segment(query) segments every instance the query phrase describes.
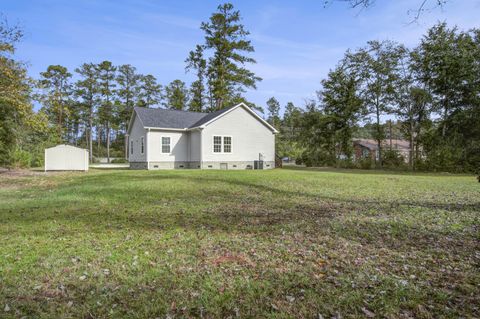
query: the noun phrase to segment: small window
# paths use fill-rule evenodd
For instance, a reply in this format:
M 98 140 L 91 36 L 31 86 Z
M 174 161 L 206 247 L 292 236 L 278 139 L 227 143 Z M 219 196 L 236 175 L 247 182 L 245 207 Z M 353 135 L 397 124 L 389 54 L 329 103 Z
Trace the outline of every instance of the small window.
M 141 152 L 143 155 L 144 151 L 144 137 L 141 137 Z
M 133 145 L 134 145 L 133 141 L 130 141 L 130 154 L 133 154 Z
M 222 147 L 222 137 L 220 136 L 214 136 L 213 145 L 213 152 L 216 153 L 221 153 Z
M 223 149 L 224 153 L 231 153 L 232 143 L 232 138 L 228 136 L 224 136 L 223 139 Z
M 162 137 L 162 153 L 170 153 L 170 137 Z

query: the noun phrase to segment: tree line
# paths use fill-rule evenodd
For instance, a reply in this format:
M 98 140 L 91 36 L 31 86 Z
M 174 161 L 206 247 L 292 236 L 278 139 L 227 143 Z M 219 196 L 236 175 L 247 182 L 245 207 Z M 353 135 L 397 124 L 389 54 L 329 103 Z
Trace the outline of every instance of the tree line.
M 407 161 L 409 169 L 430 170 L 469 171 L 478 169 L 480 159 L 480 29 L 464 31 L 440 22 L 427 31 L 416 47 L 410 48 L 392 41 L 370 41 L 362 48 L 347 51 L 338 63 L 322 81 L 315 100 L 308 100 L 302 108 L 287 102 L 282 116 L 280 103 L 273 97 L 266 102 L 268 121 L 279 130 L 276 147 L 277 155 L 291 157 L 310 166 L 326 165 L 352 167 L 383 167 L 403 164 L 402 156 L 390 148 L 385 149 L 383 141 L 393 135 L 409 141 L 410 151 Z M 186 55 L 185 70 L 196 77 L 190 86 L 178 78 L 163 87 L 152 74 L 141 75 L 135 67 L 127 64 L 118 66 L 109 61 L 82 64 L 71 72 L 64 66 L 52 65 L 35 80 L 27 76 L 27 65 L 15 58 L 15 47 L 24 34 L 20 27 L 9 25 L 5 18 L 0 23 L 0 165 L 5 167 L 42 165 L 44 148 L 62 142 L 90 148 L 90 156 L 123 157 L 126 150 L 125 135 L 132 110 L 135 106 L 167 108 L 181 110 L 212 112 L 242 102 L 263 113 L 263 108 L 245 99 L 245 90 L 254 89 L 261 78 L 247 68 L 256 61 L 250 56 L 255 50 L 248 37 L 249 33 L 241 21 L 240 12 L 227 2 L 219 6 L 206 22 L 200 24 L 204 39 Z M 358 137 L 375 139 L 378 149 L 378 161 L 354 161 L 352 140 Z
M 352 139 L 363 132 L 376 141 L 378 149 L 378 161 L 366 164 L 380 167 L 403 163 L 398 152 L 384 147 L 384 141 L 387 137 L 385 118 L 396 119 L 401 137 L 409 141 L 410 149 L 408 161 L 409 168 L 427 170 L 472 171 L 479 169 L 480 161 L 480 29 L 462 31 L 445 23 L 439 23 L 428 30 L 415 48 L 411 49 L 392 41 L 370 41 L 363 47 L 357 50 L 348 50 L 335 68 L 328 73 L 317 93 L 318 99 L 307 102 L 304 109 L 296 108 L 290 102 L 286 107 L 283 120 L 279 120 L 279 103 L 273 98 L 267 102 L 270 123 L 279 123 L 281 130 L 277 147 L 280 156 L 291 156 L 308 165 L 315 166 L 329 165 L 354 166 Z
M 130 117 L 135 106 L 152 107 L 161 101 L 161 87 L 153 75 L 143 75 L 138 73 L 135 67 L 127 64 L 118 66 L 113 65 L 109 60 L 97 64 L 93 63 L 85 63 L 74 70 L 78 80 L 72 81 L 73 75 L 66 67 L 59 65 L 50 65 L 45 72 L 41 72 L 34 98 L 41 103 L 40 112 L 45 114 L 50 124 L 55 128 L 56 136 L 59 141 L 77 145 L 86 145 L 90 151 L 91 161 L 96 147 L 95 153 L 100 155 L 104 145 L 106 149 L 105 155 L 109 158 L 112 139 L 118 148 L 123 144 Z

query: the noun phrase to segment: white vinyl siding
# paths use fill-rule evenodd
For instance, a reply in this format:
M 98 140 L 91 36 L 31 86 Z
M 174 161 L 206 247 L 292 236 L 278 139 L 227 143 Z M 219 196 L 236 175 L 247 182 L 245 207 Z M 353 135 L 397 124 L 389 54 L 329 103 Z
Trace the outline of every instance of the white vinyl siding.
M 189 132 L 189 160 L 192 161 L 200 161 L 201 159 L 201 131 L 197 130 Z
M 242 107 L 239 107 L 234 110 L 224 115 L 206 126 L 202 132 L 202 161 L 208 162 L 211 161 L 251 161 L 258 160 L 261 156 L 264 161 L 275 162 L 275 136 L 271 130 L 264 124 Z M 231 136 L 231 152 L 225 152 L 225 143 L 222 138 L 222 145 L 221 152 L 214 152 L 214 136 Z
M 131 151 L 130 149 L 129 160 L 131 162 L 146 162 L 146 152 L 141 153 L 141 138 L 146 135 L 146 131 L 137 116 L 135 114 L 129 136 L 130 144 Z M 144 140 L 144 147 L 146 146 Z
M 189 141 L 188 143 L 189 136 L 187 132 L 177 132 L 157 130 L 150 130 L 148 133 L 147 143 L 146 148 L 147 146 L 148 162 L 162 162 L 189 161 Z M 162 151 L 166 145 L 164 142 L 164 137 L 168 137 L 170 140 L 170 151 L 165 153 Z

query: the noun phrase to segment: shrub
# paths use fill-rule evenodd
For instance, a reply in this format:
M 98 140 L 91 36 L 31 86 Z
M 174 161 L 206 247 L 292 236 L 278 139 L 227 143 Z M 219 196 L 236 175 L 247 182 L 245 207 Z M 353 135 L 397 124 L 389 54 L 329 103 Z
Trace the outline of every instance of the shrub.
M 126 159 L 122 158 L 116 158 L 112 160 L 111 161 L 112 164 L 129 163 L 128 162 Z
M 350 159 L 338 159 L 336 163 L 336 167 L 339 168 L 345 168 L 349 169 L 356 168 L 356 166 L 354 162 Z
M 388 168 L 401 168 L 406 166 L 404 157 L 397 151 L 396 150 L 392 150 L 386 149 L 383 154 L 382 161 L 383 167 Z
M 361 169 L 370 169 L 374 168 L 374 162 L 371 157 L 367 157 L 365 158 L 361 158 L 361 159 L 357 161 L 357 167 Z
M 19 148 L 15 148 L 12 152 L 10 157 L 11 159 L 11 165 L 9 165 L 13 168 L 28 168 L 31 166 L 32 160 L 32 156 L 30 153 Z

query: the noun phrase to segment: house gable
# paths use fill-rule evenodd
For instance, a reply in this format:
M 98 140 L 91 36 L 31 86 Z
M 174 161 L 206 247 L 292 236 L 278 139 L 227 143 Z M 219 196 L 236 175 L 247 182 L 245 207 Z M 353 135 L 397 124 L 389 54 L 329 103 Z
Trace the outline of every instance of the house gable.
M 229 108 L 223 109 L 219 111 L 209 114 L 193 125 L 192 128 L 203 128 L 218 120 L 223 117 L 239 108 L 243 108 L 245 110 L 257 120 L 269 129 L 274 133 L 279 133 L 276 129 L 263 119 L 254 111 L 243 102 L 239 104 Z
M 253 161 L 261 159 L 272 163 L 275 159 L 275 134 L 276 130 L 260 121 L 245 107 L 236 107 L 204 125 L 201 133 L 202 137 L 201 146 L 202 144 L 202 161 L 209 162 L 238 162 Z M 222 142 L 224 137 L 230 138 L 231 144 L 231 152 L 225 152 L 222 145 L 222 149 L 219 153 L 214 151 L 214 136 L 222 137 Z

